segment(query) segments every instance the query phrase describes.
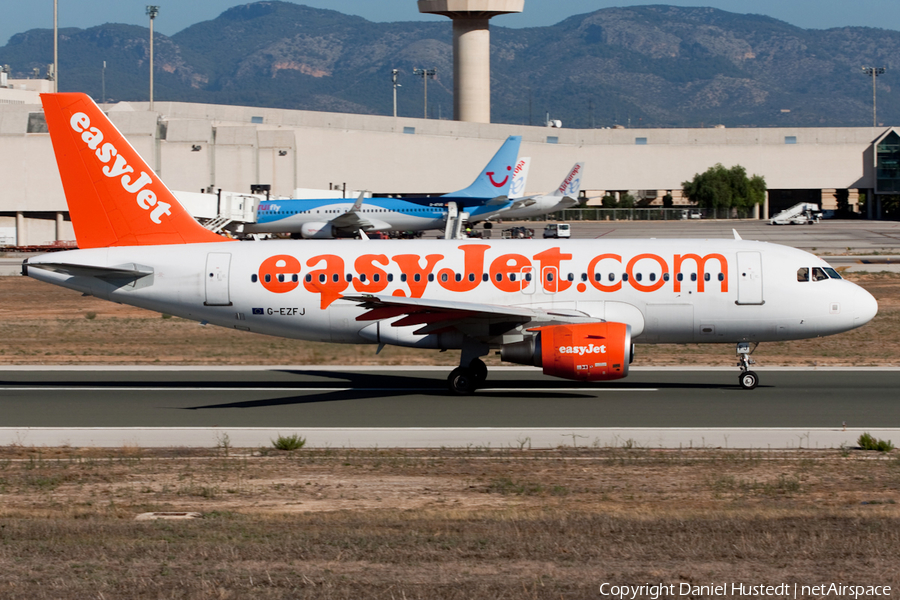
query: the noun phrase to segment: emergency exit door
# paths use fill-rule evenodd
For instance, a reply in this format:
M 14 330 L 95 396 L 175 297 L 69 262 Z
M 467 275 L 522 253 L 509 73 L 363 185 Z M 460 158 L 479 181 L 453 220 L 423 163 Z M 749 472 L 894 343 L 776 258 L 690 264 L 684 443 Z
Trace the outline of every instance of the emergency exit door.
M 231 306 L 229 287 L 229 274 L 231 253 L 209 253 L 207 257 L 205 276 L 206 281 L 205 285 L 206 295 L 205 305 L 210 306 Z
M 737 299 L 737 305 L 759 305 L 764 304 L 761 256 L 760 252 L 737 252 L 737 278 L 738 282 Z

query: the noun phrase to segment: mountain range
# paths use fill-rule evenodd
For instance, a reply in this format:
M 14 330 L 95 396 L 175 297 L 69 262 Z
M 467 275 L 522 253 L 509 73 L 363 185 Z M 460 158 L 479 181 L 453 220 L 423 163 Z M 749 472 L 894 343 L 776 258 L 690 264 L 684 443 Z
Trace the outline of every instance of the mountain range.
M 605 9 L 565 19 L 554 25 L 520 30 L 491 25 L 492 122 L 540 125 L 549 116 L 572 128 L 610 127 L 797 126 L 869 126 L 872 122 L 872 80 L 861 71 L 862 66 L 887 67 L 877 81 L 878 121 L 889 125 L 900 121 L 900 105 L 896 91 L 900 82 L 900 32 L 873 28 L 803 29 L 769 17 L 736 14 L 714 9 L 656 5 Z M 428 111 L 431 118 L 452 118 L 452 43 L 450 22 L 373 23 L 362 18 L 286 2 L 266 1 L 232 7 L 215 19 L 193 25 L 170 37 L 154 34 L 155 99 L 387 115 L 392 113 L 391 69 L 399 69 L 398 114 L 415 118 L 423 115 L 423 79 L 413 75 L 413 68 L 437 69 L 437 78 L 428 82 Z M 60 91 L 84 91 L 101 101 L 104 80 L 107 100 L 147 101 L 149 82 L 149 31 L 142 26 L 106 24 L 86 29 L 60 28 Z M 12 77 L 25 77 L 52 62 L 52 30 L 34 29 L 15 35 L 0 50 L 0 64 L 10 64 Z

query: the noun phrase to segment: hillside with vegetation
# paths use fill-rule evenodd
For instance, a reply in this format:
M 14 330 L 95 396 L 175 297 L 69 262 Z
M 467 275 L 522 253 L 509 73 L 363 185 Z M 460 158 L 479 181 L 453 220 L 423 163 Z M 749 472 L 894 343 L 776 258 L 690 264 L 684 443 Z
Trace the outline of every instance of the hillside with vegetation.
M 900 121 L 900 108 L 895 90 L 900 82 L 900 31 L 856 27 L 809 31 L 766 16 L 736 14 L 710 8 L 655 6 L 602 9 L 544 27 L 513 29 L 502 27 L 502 16 L 492 26 L 492 113 L 494 122 L 540 125 L 548 113 L 567 127 L 587 128 L 620 125 L 635 127 L 768 126 L 866 126 L 872 121 L 872 85 L 860 66 L 886 66 L 886 74 L 878 78 L 879 121 L 889 125 Z M 233 7 L 212 20 L 196 24 L 172 36 L 155 35 L 155 99 L 388 115 L 392 110 L 391 68 L 400 69 L 399 114 L 420 117 L 423 109 L 422 79 L 412 75 L 413 68 L 437 68 L 438 78 L 428 82 L 429 113 L 433 118 L 452 118 L 452 47 L 450 22 L 374 23 L 358 17 L 281 1 L 267 1 Z M 146 100 L 149 74 L 149 33 L 145 27 L 107 23 L 87 29 L 68 28 L 60 30 L 61 91 L 85 91 L 100 100 L 102 63 L 106 61 L 106 97 L 115 100 Z M 0 51 L 0 63 L 11 67 L 13 77 L 25 77 L 52 62 L 51 30 L 31 30 L 14 36 Z

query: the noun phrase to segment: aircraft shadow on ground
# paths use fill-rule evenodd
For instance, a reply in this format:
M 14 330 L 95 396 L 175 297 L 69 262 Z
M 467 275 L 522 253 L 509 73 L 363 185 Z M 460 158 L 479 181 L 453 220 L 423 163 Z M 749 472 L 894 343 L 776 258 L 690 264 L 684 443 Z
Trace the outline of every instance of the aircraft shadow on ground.
M 254 408 L 374 399 L 383 398 L 387 395 L 401 397 L 414 395 L 437 398 L 454 398 L 462 402 L 476 401 L 480 398 L 505 399 L 598 399 L 593 392 L 583 388 L 596 386 L 598 390 L 616 390 L 629 391 L 650 387 L 662 390 L 726 390 L 739 389 L 738 385 L 728 385 L 701 383 L 643 382 L 618 381 L 614 383 L 595 384 L 555 380 L 532 380 L 525 382 L 530 389 L 522 392 L 523 381 L 519 379 L 501 379 L 489 378 L 484 387 L 471 396 L 450 396 L 443 379 L 378 373 L 353 373 L 329 371 L 293 371 L 281 371 L 296 375 L 319 377 L 344 384 L 348 389 L 337 389 L 333 391 L 319 391 L 308 394 L 253 400 L 246 400 L 191 407 L 184 410 L 201 410 L 231 408 Z M 322 382 L 306 382 L 296 385 L 297 392 L 302 392 L 305 387 L 318 387 Z M 293 385 L 290 383 L 272 383 L 273 388 Z

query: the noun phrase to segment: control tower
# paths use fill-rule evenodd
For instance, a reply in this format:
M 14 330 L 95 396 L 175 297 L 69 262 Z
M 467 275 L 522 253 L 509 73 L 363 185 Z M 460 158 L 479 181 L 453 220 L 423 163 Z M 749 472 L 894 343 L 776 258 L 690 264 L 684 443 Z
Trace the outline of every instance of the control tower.
M 525 0 L 417 0 L 420 13 L 438 14 L 450 17 L 453 21 L 454 83 L 454 119 L 460 121 L 490 123 L 490 43 L 489 20 L 496 15 L 523 12 Z

